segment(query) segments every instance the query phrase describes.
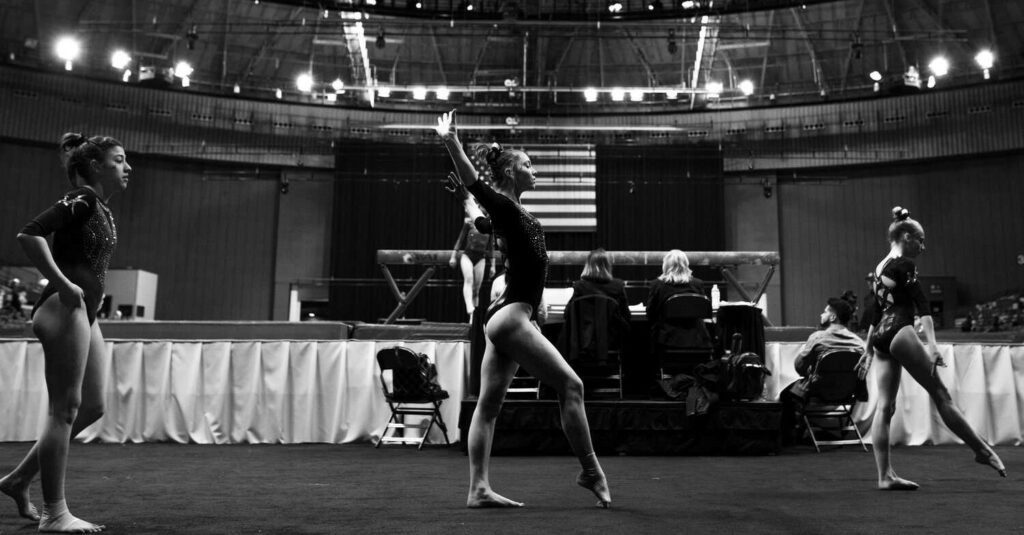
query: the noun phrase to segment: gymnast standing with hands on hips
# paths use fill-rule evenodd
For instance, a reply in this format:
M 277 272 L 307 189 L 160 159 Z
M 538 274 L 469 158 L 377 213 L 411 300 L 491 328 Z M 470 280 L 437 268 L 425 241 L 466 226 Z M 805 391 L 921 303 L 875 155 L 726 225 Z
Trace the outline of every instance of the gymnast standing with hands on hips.
M 546 279 L 548 260 L 543 230 L 539 221 L 521 206 L 520 194 L 535 187 L 535 172 L 529 157 L 522 151 L 501 148 L 498 144 L 482 147 L 493 175 L 494 189 L 482 181 L 459 140 L 452 111 L 439 117 L 436 129 L 455 164 L 458 174 L 453 180 L 461 180 L 490 216 L 495 233 L 505 241 L 507 258 L 506 287 L 501 296 L 490 305 L 485 317 L 485 350 L 481 367 L 480 393 L 468 433 L 468 453 L 470 464 L 470 486 L 467 501 L 467 507 L 522 507 L 521 503 L 502 496 L 492 490 L 489 479 L 489 464 L 495 423 L 509 385 L 520 365 L 557 392 L 563 429 L 583 468 L 576 480 L 577 484 L 591 491 L 599 499 L 598 506 L 609 507 L 611 500 L 607 480 L 594 452 L 584 407 L 582 382 L 554 346 L 541 333 L 535 322 Z

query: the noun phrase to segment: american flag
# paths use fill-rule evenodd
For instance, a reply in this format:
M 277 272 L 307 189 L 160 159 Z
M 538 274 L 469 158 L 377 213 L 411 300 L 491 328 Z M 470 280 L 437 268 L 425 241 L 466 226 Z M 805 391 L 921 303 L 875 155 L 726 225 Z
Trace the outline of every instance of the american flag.
M 523 207 L 540 220 L 546 232 L 596 232 L 596 165 L 595 146 L 582 144 L 578 145 L 531 145 L 505 146 L 525 151 L 537 171 L 536 190 L 523 193 L 521 200 Z M 490 184 L 492 180 L 490 169 L 483 157 L 472 155 L 471 159 L 481 178 Z

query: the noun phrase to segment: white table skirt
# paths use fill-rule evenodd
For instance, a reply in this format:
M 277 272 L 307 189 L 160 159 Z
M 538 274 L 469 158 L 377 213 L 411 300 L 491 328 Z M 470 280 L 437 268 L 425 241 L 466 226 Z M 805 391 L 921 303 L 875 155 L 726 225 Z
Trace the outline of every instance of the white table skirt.
M 949 390 L 953 400 L 977 432 L 991 442 L 1000 445 L 1021 445 L 1024 434 L 1024 345 L 939 344 L 938 348 L 948 366 L 937 371 Z M 891 426 L 891 443 L 905 445 L 963 443 L 944 426 L 927 392 L 904 370 L 897 397 L 897 410 Z M 777 399 L 782 389 L 799 378 L 792 366 L 801 343 L 770 343 L 767 347 L 766 365 L 772 372 L 766 383 L 766 395 L 771 399 Z M 869 401 L 857 404 L 854 415 L 861 430 L 869 429 L 875 405 L 877 391 L 873 368 L 868 378 Z
M 377 439 L 391 413 L 382 395 L 375 355 L 379 349 L 400 344 L 427 355 L 437 364 L 440 385 L 451 395 L 441 406 L 450 441 L 458 440 L 458 414 L 468 381 L 468 343 L 459 341 L 418 341 L 412 342 L 344 340 L 340 341 L 107 341 L 112 352 L 107 371 L 105 416 L 78 436 L 82 441 L 127 442 L 168 441 L 208 444 L 247 443 L 361 442 Z M 30 340 L 0 340 L 0 441 L 34 441 L 41 431 L 47 411 L 41 344 Z M 443 438 L 435 429 L 429 439 L 443 443 Z

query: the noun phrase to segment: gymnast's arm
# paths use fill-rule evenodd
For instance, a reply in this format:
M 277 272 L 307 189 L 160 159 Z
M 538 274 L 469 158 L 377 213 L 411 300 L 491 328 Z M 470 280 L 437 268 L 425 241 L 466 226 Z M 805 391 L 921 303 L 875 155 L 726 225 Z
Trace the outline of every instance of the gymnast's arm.
M 457 134 L 457 129 L 455 125 L 455 110 L 443 114 L 438 119 L 438 125 L 435 129 L 440 136 L 443 143 L 454 163 L 460 179 L 462 180 L 466 187 L 472 186 L 478 179 L 478 175 L 476 169 L 465 152 Z
M 84 290 L 69 280 L 56 264 L 45 237 L 54 232 L 70 225 L 82 224 L 86 220 L 94 207 L 90 200 L 80 197 L 76 199 L 60 202 L 37 216 L 18 233 L 17 240 L 32 263 L 44 277 L 53 283 L 57 289 L 61 303 L 72 308 L 84 305 Z M 74 208 L 78 208 L 77 214 Z

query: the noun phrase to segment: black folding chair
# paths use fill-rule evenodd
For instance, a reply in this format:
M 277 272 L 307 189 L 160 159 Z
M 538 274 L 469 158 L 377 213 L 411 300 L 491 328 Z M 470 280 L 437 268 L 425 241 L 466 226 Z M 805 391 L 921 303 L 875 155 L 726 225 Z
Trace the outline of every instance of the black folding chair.
M 686 331 L 691 342 L 687 345 L 675 345 L 656 341 L 654 345 L 658 358 L 662 378 L 666 377 L 666 371 L 678 373 L 691 373 L 697 365 L 711 360 L 714 354 L 714 343 L 704 324 L 704 320 L 712 318 L 711 301 L 702 295 L 694 294 L 677 294 L 668 298 L 664 304 L 661 322 L 667 330 Z
M 821 451 L 820 445 L 852 445 L 859 444 L 863 450 L 868 451 L 861 434 L 852 417 L 852 411 L 857 401 L 858 379 L 855 367 L 861 355 L 860 352 L 848 350 L 831 350 L 820 356 L 808 375 L 811 379 L 803 409 L 802 417 L 809 435 L 817 451 Z M 829 433 L 834 438 L 826 439 L 818 437 L 824 433 Z
M 621 348 L 622 339 L 627 333 L 617 333 L 619 337 L 613 337 L 611 319 L 618 313 L 619 303 L 614 299 L 602 293 L 572 298 L 567 305 L 565 314 L 566 322 L 564 327 L 567 337 L 563 349 L 566 359 L 582 378 L 586 391 L 599 395 L 610 394 L 621 399 L 623 395 L 623 382 Z
M 379 447 L 383 443 L 419 444 L 419 450 L 426 441 L 431 428 L 436 424 L 444 436 L 446 444 L 451 445 L 447 435 L 447 428 L 440 412 L 441 402 L 449 397 L 449 393 L 441 388 L 437 382 L 436 368 L 425 356 L 403 347 L 385 348 L 377 353 L 377 359 L 380 369 L 379 376 L 385 399 L 391 410 L 391 415 L 375 447 Z M 388 431 L 394 429 L 419 429 L 423 431 L 420 437 L 387 436 Z M 430 423 L 410 425 L 404 423 L 404 415 L 430 416 Z

